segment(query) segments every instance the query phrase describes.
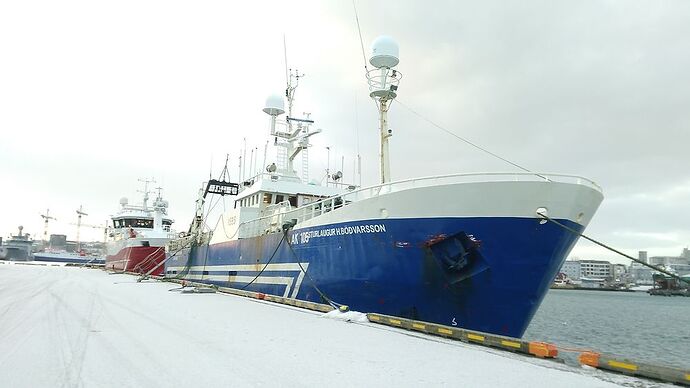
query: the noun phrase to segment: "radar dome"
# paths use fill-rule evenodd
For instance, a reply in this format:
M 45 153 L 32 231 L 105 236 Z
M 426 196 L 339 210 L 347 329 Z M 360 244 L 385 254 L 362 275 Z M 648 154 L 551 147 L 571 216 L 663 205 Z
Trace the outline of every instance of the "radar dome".
M 128 203 L 128 198 L 124 197 L 122 197 L 119 202 L 121 204 L 119 205 L 126 206 Z
M 375 39 L 371 46 L 372 54 L 369 61 L 371 65 L 377 68 L 383 68 L 381 67 L 391 68 L 395 67 L 399 62 L 399 45 L 392 37 L 384 35 Z
M 277 116 L 285 113 L 284 104 L 284 100 L 282 95 L 275 94 L 270 96 L 266 99 L 265 106 L 262 111 L 272 116 Z

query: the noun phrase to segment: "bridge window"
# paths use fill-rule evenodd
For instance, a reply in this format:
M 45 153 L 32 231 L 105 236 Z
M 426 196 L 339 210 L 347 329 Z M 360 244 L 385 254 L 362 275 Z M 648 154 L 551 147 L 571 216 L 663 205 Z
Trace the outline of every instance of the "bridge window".
M 266 204 L 271 204 L 272 202 L 272 194 L 269 193 L 265 193 L 263 196 L 263 203 Z
M 116 227 L 122 227 L 143 228 L 153 228 L 153 220 L 151 219 L 127 218 L 129 219 L 117 220 L 115 222 Z

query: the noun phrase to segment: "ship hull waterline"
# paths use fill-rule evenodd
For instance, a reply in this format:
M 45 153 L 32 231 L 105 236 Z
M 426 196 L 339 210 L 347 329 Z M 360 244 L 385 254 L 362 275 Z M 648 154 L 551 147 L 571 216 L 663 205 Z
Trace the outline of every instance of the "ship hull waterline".
M 544 223 L 538 218 L 512 217 L 435 217 L 429 218 L 379 219 L 338 223 L 271 234 L 184 249 L 171 256 L 166 264 L 166 275 L 222 286 L 243 289 L 316 302 L 325 301 L 318 290 L 335 302 L 347 305 L 354 310 L 399 316 L 515 337 L 521 337 L 541 302 L 562 263 L 577 240 L 577 236 L 552 223 Z M 443 252 L 433 251 L 434 244 L 451 236 L 460 236 L 473 245 L 466 264 L 461 268 L 449 266 Z M 560 218 L 561 222 L 581 232 L 582 225 Z

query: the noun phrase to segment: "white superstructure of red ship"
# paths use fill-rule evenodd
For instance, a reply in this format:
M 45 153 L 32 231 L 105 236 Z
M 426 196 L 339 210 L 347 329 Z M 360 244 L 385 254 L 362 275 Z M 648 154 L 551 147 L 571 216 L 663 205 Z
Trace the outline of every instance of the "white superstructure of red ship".
M 159 188 L 157 197 L 150 207 L 148 203 L 149 197 L 148 185 L 149 181 L 144 181 L 145 185 L 143 201 L 142 205 L 130 205 L 127 198 L 121 198 L 120 203 L 121 208 L 112 218 L 112 223 L 106 247 L 106 269 L 142 273 L 146 273 L 156 268 L 151 274 L 156 275 L 163 273 L 163 266 L 159 264 L 165 260 L 165 247 L 167 243 L 175 234 L 171 228 L 173 221 L 167 215 L 168 202 L 162 199 Z

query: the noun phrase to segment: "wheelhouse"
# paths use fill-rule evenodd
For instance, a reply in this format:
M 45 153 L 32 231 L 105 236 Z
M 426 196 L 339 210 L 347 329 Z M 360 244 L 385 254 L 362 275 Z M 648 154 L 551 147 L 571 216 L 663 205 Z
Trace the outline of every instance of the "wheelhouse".
M 154 229 L 154 221 L 153 217 L 120 217 L 112 219 L 114 229 L 128 228 L 149 229 Z M 172 220 L 163 218 L 165 219 L 162 220 L 163 230 L 170 231 L 172 224 Z

